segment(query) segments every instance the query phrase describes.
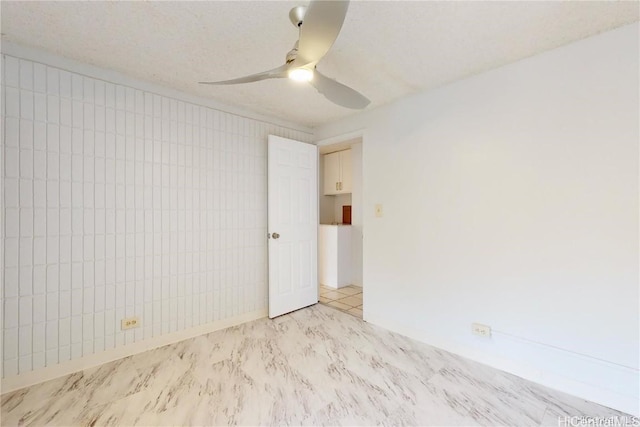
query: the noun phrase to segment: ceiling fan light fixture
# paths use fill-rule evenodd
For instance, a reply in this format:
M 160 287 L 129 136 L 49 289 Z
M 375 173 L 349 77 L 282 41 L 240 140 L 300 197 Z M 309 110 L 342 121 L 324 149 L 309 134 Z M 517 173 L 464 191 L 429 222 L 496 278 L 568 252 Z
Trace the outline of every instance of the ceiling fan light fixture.
M 285 63 L 279 67 L 251 75 L 223 81 L 201 82 L 201 84 L 218 85 L 231 85 L 255 82 L 270 79 L 288 78 L 292 80 L 308 83 L 327 99 L 337 105 L 352 109 L 364 109 L 370 104 L 370 100 L 355 90 L 335 80 L 325 76 L 316 69 L 316 65 L 320 62 L 331 48 L 341 31 L 347 12 L 350 0 L 310 0 L 309 5 L 296 7 L 291 10 L 290 15 L 291 22 L 299 29 L 299 37 L 292 49 L 287 53 Z
M 293 68 L 288 71 L 288 77 L 291 79 L 296 81 L 307 82 L 311 81 L 313 78 L 313 71 L 307 68 L 300 67 L 298 68 Z

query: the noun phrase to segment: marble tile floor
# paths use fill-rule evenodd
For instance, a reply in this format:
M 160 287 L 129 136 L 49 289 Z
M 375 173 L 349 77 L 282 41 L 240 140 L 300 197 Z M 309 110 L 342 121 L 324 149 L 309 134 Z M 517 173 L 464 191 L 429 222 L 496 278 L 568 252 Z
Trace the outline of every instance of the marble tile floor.
M 1 422 L 3 426 L 26 425 L 42 426 L 145 425 L 460 425 L 558 426 L 558 416 L 623 416 L 619 412 L 533 383 L 377 327 L 336 309 L 318 304 L 272 320 L 262 319 L 173 344 L 3 395 L 1 399 Z
M 363 318 L 362 307 L 363 302 L 362 297 L 362 288 L 357 286 L 351 285 L 341 288 L 336 289 L 321 285 L 319 291 L 320 292 L 319 303 L 324 304 L 353 315 L 361 319 Z

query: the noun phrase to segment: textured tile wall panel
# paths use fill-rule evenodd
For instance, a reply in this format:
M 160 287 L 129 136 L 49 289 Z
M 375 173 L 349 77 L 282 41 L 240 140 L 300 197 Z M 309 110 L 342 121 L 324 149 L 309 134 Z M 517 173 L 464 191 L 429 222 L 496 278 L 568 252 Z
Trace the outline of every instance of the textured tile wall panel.
M 4 251 L 2 310 L 3 378 L 142 340 L 267 307 L 267 223 L 266 142 L 268 133 L 309 142 L 311 135 L 282 127 L 9 56 L 2 55 L 2 119 Z M 121 332 L 120 319 L 135 315 L 141 318 L 141 328 Z

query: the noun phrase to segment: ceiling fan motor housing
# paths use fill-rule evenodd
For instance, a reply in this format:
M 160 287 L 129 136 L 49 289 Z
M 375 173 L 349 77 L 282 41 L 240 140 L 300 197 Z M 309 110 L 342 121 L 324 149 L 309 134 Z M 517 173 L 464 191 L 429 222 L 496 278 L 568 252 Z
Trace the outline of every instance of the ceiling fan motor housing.
M 290 20 L 294 26 L 299 27 L 302 25 L 305 13 L 306 13 L 307 7 L 308 6 L 298 6 L 291 9 L 289 15 Z

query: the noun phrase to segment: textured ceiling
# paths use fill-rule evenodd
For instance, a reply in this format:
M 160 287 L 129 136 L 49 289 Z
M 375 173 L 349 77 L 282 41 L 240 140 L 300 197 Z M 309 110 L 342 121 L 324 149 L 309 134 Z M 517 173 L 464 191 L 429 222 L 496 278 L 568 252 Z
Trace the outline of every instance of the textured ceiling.
M 284 63 L 285 56 L 297 39 L 297 29 L 289 22 L 288 13 L 293 6 L 309 3 L 304 1 L 162 2 L 22 2 L 1 1 L 2 39 L 52 52 L 72 59 L 115 70 L 131 76 L 309 126 L 315 126 L 350 115 L 355 111 L 333 105 L 308 85 L 281 79 L 227 87 L 201 86 L 196 81 L 229 79 L 273 68 Z M 373 108 L 408 94 L 442 85 L 582 38 L 638 20 L 640 3 L 636 2 L 543 2 L 539 1 L 479 2 L 428 2 L 366 2 L 352 1 L 342 31 L 333 48 L 318 66 L 323 73 L 353 87 L 371 99 Z

